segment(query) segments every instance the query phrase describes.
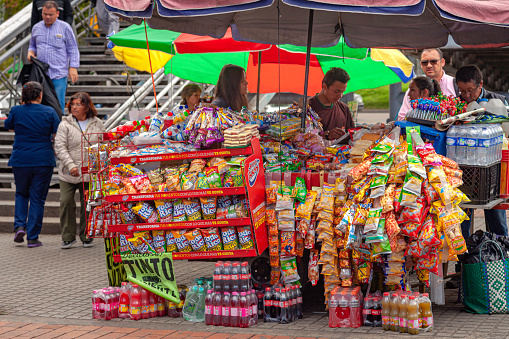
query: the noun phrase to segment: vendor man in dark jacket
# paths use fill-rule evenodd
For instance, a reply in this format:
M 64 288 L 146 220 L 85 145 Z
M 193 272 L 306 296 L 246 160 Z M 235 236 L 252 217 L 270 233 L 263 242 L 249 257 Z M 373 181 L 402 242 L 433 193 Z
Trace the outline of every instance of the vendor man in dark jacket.
M 344 103 L 339 101 L 346 89 L 350 77 L 346 71 L 338 67 L 332 67 L 325 75 L 322 81 L 322 90 L 314 96 L 309 99 L 309 106 L 317 113 L 321 120 L 327 139 L 332 140 L 337 139 L 343 135 L 351 128 L 355 128 L 349 107 Z
M 456 82 L 460 92 L 460 98 L 464 100 L 468 103 L 475 101 L 479 102 L 482 99 L 491 99 L 495 98 L 499 99 L 507 105 L 506 98 L 502 95 L 491 92 L 483 88 L 483 84 L 482 73 L 478 67 L 474 65 L 467 65 L 458 69 L 456 75 Z M 486 226 L 488 224 L 490 232 L 498 235 L 508 236 L 506 210 L 499 210 L 493 209 L 491 210 L 484 210 Z M 462 222 L 462 233 L 465 238 L 469 237 L 470 224 L 470 220 Z

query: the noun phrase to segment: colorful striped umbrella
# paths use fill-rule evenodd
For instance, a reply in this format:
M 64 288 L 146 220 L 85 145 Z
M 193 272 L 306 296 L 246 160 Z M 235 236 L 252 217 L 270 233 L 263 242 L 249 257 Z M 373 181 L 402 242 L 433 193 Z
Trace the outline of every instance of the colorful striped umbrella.
M 258 79 L 260 79 L 260 93 L 288 92 L 302 94 L 304 86 L 305 60 L 305 48 L 291 45 L 272 45 L 233 40 L 230 31 L 221 39 L 147 28 L 147 35 L 143 26 L 133 25 L 109 38 L 118 46 L 130 48 L 144 49 L 146 54 L 148 35 L 148 45 L 151 51 L 161 51 L 174 56 L 165 64 L 165 72 L 173 74 L 181 78 L 201 83 L 215 84 L 224 65 L 230 63 L 246 68 L 249 92 L 257 92 Z M 347 92 L 368 88 L 374 88 L 393 83 L 409 81 L 413 75 L 413 65 L 399 50 L 384 50 L 356 49 L 348 47 L 342 40 L 336 45 L 324 48 L 312 47 L 311 52 L 309 79 L 309 93 L 319 92 L 324 74 L 332 67 L 341 67 L 349 73 L 351 79 L 348 83 Z M 131 64 L 128 56 L 122 59 L 132 67 L 140 69 L 139 59 Z M 257 74 L 260 66 L 260 76 Z M 261 66 L 259 62 L 261 55 Z

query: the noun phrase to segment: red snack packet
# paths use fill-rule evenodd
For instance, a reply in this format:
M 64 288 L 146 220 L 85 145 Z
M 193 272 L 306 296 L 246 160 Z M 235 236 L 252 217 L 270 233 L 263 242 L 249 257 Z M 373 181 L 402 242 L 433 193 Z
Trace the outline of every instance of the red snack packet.
M 311 283 L 315 287 L 319 279 L 318 260 L 318 250 L 314 249 L 310 251 L 308 269 L 308 278 Z
M 141 193 L 144 193 L 151 192 L 153 188 L 151 183 L 146 174 L 145 174 L 143 175 L 142 175 L 131 177 L 129 179 L 137 190 Z

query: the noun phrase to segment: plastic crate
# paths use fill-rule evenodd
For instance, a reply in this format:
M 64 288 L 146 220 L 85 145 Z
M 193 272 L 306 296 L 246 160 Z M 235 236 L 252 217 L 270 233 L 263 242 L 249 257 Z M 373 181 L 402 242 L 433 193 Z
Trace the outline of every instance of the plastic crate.
M 460 166 L 463 171 L 463 185 L 459 187 L 468 197 L 472 203 L 484 205 L 500 197 L 500 187 L 501 167 L 501 163 L 498 163 L 485 167 L 481 166 L 470 166 L 462 165 Z

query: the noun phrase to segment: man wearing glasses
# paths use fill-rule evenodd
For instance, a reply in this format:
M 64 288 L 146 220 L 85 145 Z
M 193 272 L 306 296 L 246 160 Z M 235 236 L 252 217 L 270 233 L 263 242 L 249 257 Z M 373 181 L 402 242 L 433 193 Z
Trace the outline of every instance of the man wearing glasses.
M 421 54 L 421 62 L 420 60 L 421 67 L 426 76 L 437 81 L 439 84 L 443 94 L 457 96 L 458 94 L 455 85 L 453 77 L 446 74 L 443 69 L 445 65 L 445 60 L 440 49 L 435 48 L 433 49 L 424 49 Z M 398 113 L 398 120 L 403 120 L 406 115 L 411 108 L 409 95 L 409 91 L 407 90 L 404 97 L 402 105 Z
M 479 102 L 482 99 L 490 99 L 494 98 L 499 99 L 507 105 L 506 98 L 502 95 L 491 92 L 483 88 L 483 84 L 482 73 L 478 67 L 474 65 L 467 65 L 458 69 L 456 75 L 456 82 L 458 86 L 460 98 L 468 103 L 475 101 Z M 506 210 L 496 210 L 484 210 L 486 224 L 488 225 L 491 232 L 502 236 L 507 236 L 508 234 L 506 215 Z M 462 233 L 465 238 L 469 237 L 470 221 L 468 220 L 462 223 Z M 467 212 L 472 213 L 471 209 Z

